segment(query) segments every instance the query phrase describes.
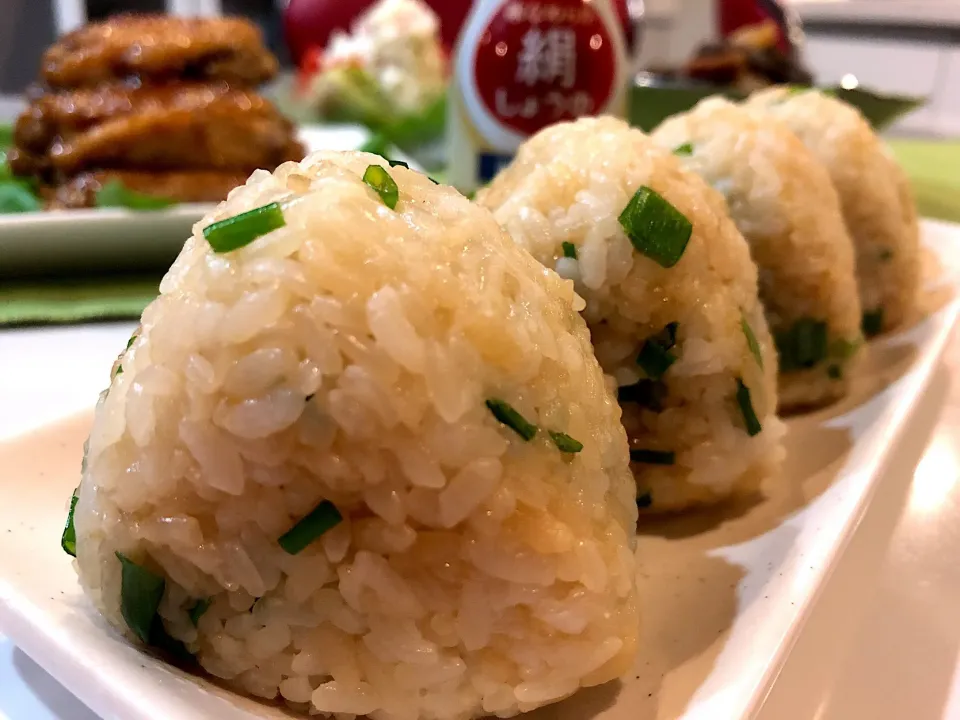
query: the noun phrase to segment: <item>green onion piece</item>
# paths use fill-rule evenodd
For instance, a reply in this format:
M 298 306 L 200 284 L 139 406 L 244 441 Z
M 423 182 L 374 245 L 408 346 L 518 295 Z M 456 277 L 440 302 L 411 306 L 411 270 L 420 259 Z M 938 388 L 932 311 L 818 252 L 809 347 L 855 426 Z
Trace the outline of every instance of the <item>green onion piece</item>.
M 865 336 L 870 337 L 876 336 L 882 332 L 884 315 L 883 308 L 879 308 L 872 311 L 864 312 L 862 318 L 862 330 Z
M 692 233 L 692 225 L 689 220 L 664 198 L 649 187 L 643 185 L 634 195 L 619 216 L 620 223 L 636 250 L 650 258 L 666 269 L 672 267 L 681 259 Z
M 572 243 L 565 241 L 562 244 L 562 252 L 564 257 L 568 258 L 577 259 L 577 250 L 576 246 Z
M 684 143 L 677 147 L 673 150 L 673 154 L 680 156 L 688 156 L 692 155 L 693 151 L 693 147 L 691 143 Z
M 652 497 L 649 491 L 637 497 L 636 502 L 638 508 L 641 509 L 649 508 L 652 504 Z
M 129 339 L 127 344 L 126 345 L 125 350 L 129 350 L 130 346 L 131 347 L 138 337 L 136 333 L 134 333 Z
M 73 493 L 70 503 L 69 511 L 61 539 L 61 548 L 70 556 L 76 557 L 76 535 L 74 523 L 74 518 L 75 510 L 78 500 L 78 496 L 79 486 Z
M 0 214 L 11 214 L 40 211 L 41 203 L 28 184 L 20 181 L 12 180 L 0 183 Z
M 853 356 L 859 348 L 860 344 L 859 340 L 852 341 L 842 338 L 838 338 L 831 343 L 829 355 L 840 360 L 846 360 Z
M 158 608 L 163 596 L 165 585 L 165 580 L 117 551 L 115 556 L 120 560 L 122 569 L 121 580 L 121 613 L 129 628 L 146 644 L 151 644 L 151 634 Z
M 745 315 L 741 314 L 741 327 L 749 349 L 761 370 L 763 367 L 763 360 L 760 347 L 756 337 L 752 329 L 747 320 Z
M 634 462 L 653 465 L 673 465 L 675 461 L 675 452 L 671 451 L 662 451 L 646 449 L 630 449 L 630 461 Z
M 831 364 L 827 369 L 827 373 L 829 378 L 833 380 L 838 380 L 842 379 L 843 375 L 842 367 L 836 364 Z
M 486 399 L 486 405 L 497 420 L 516 432 L 525 441 L 531 441 L 539 429 L 536 425 L 529 422 L 518 412 L 514 408 L 504 401 L 496 398 Z
M 152 211 L 164 209 L 176 203 L 172 199 L 137 192 L 126 188 L 120 180 L 111 180 L 106 183 L 96 192 L 95 203 L 98 208 L 123 208 L 138 211 Z
M 549 431 L 549 435 L 555 444 L 562 452 L 569 453 L 579 453 L 583 448 L 583 444 L 566 434 L 561 432 Z
M 299 521 L 277 541 L 284 551 L 291 555 L 296 555 L 325 533 L 340 523 L 343 519 L 341 514 L 331 501 L 324 500 L 306 516 Z
M 383 203 L 392 210 L 396 207 L 399 197 L 399 190 L 397 184 L 385 169 L 378 165 L 369 165 L 365 172 L 362 179 L 369 186 L 378 193 Z
M 435 185 L 440 185 L 441 183 L 432 177 L 428 176 L 427 175 L 427 179 Z
M 194 605 L 189 609 L 188 613 L 191 621 L 195 628 L 197 626 L 200 618 L 209 608 L 212 602 L 211 598 L 204 598 L 196 601 Z
M 828 357 L 828 330 L 826 322 L 820 321 L 810 318 L 800 318 L 788 330 L 775 333 L 775 342 L 780 358 L 780 372 L 786 372 L 811 368 Z
M 273 202 L 266 205 L 214 223 L 204 228 L 203 234 L 215 253 L 226 253 L 242 248 L 262 236 L 286 225 L 282 209 L 279 203 Z
M 646 340 L 637 357 L 636 362 L 650 379 L 659 380 L 675 361 L 677 357 L 669 351 L 675 346 L 678 323 L 672 322 L 659 332 Z
M 388 163 L 392 167 L 400 167 L 404 168 L 409 169 L 409 164 L 403 161 L 386 158 Z
M 669 393 L 664 382 L 644 379 L 634 384 L 618 387 L 618 402 L 623 403 L 635 403 L 654 412 L 661 412 L 663 408 L 663 403 Z
M 752 404 L 750 390 L 738 377 L 737 386 L 736 399 L 741 411 L 745 424 L 748 435 L 754 436 L 761 432 L 762 428 Z

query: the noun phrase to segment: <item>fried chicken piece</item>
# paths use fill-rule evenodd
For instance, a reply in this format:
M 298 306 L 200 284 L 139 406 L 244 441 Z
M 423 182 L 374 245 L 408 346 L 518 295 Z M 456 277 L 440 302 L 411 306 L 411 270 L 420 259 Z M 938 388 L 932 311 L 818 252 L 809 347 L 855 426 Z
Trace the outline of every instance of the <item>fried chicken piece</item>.
M 45 187 L 41 191 L 49 209 L 72 209 L 94 207 L 96 203 L 96 195 L 102 187 L 111 181 L 118 180 L 129 190 L 178 202 L 218 202 L 225 199 L 230 190 L 244 183 L 248 177 L 246 173 L 210 171 L 178 171 L 155 173 L 132 171 L 100 171 L 81 174 L 56 187 Z
M 52 88 L 58 89 L 88 86 L 133 75 L 152 81 L 177 78 L 199 80 L 222 80 L 253 87 L 274 77 L 279 64 L 264 46 L 260 31 L 249 21 L 235 17 L 213 18 L 188 18 L 157 15 L 120 15 L 103 22 L 89 24 L 65 35 L 47 50 L 42 59 L 42 79 Z
M 135 168 L 145 170 L 181 168 L 251 171 L 259 167 L 272 168 L 287 160 L 301 160 L 305 152 L 294 137 L 294 126 L 268 101 L 249 90 L 232 89 L 224 83 L 171 85 L 156 87 L 131 87 L 120 82 L 89 89 L 48 94 L 33 102 L 17 121 L 14 136 L 15 145 L 29 155 L 47 158 L 39 170 L 60 178 L 91 168 Z

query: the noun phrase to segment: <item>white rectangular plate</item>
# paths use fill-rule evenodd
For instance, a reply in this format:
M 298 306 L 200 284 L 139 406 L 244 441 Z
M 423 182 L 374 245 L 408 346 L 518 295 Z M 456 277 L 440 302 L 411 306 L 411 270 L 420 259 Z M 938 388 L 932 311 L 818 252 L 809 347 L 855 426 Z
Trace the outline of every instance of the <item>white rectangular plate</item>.
M 960 261 L 953 249 L 960 246 L 960 227 L 928 222 L 924 226 L 928 284 L 921 303 L 930 314 L 907 330 L 869 345 L 862 373 L 850 398 L 836 407 L 788 420 L 786 472 L 764 484 L 763 497 L 689 516 L 643 523 L 638 546 L 642 622 L 640 654 L 633 672 L 621 682 L 581 692 L 569 700 L 529 715 L 544 720 L 647 720 L 682 717 L 714 720 L 745 717 L 756 708 L 797 634 L 823 580 L 845 546 L 936 367 L 960 310 Z M 68 557 L 58 547 L 67 501 L 78 479 L 81 447 L 91 419 L 88 413 L 53 425 L 46 424 L 90 404 L 106 380 L 110 362 L 126 342 L 129 324 L 106 329 L 76 328 L 0 334 L 0 390 L 20 399 L 6 413 L 43 428 L 0 445 L 0 629 L 87 705 L 104 717 L 134 720 L 243 720 L 290 717 L 284 709 L 230 693 L 205 679 L 183 673 L 138 650 L 104 624 L 81 595 Z M 0 436 L 12 434 L 13 426 L 0 422 Z M 69 363 L 62 350 L 72 348 Z
M 195 223 L 213 208 L 214 204 L 184 204 L 147 214 L 120 209 L 91 209 L 0 215 L 0 277 L 6 276 L 81 270 L 120 271 L 154 270 L 168 266 L 176 256 Z M 308 152 L 322 149 L 351 150 L 360 147 L 370 134 L 366 129 L 350 126 L 304 126 L 299 129 L 299 136 Z

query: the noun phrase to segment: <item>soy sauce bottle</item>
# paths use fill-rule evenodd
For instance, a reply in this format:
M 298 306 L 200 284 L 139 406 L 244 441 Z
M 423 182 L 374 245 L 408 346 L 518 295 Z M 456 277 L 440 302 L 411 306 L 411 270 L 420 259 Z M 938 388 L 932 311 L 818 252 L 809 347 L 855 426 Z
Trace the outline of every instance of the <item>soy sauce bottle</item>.
M 624 117 L 631 68 L 623 24 L 610 0 L 476 0 L 455 49 L 448 109 L 447 141 L 451 183 L 464 192 L 471 192 L 490 181 L 495 174 L 510 162 L 520 144 L 528 137 L 548 125 L 586 115 L 614 115 Z

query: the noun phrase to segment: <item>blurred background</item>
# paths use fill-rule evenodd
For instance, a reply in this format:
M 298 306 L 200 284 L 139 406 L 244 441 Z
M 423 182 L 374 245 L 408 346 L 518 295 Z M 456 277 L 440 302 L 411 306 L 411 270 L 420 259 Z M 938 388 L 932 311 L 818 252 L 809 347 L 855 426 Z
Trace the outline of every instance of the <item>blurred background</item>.
M 801 22 L 800 55 L 803 66 L 820 86 L 857 84 L 876 92 L 926 98 L 925 105 L 895 122 L 889 129 L 891 133 L 939 137 L 960 135 L 960 0 L 786 0 L 779 5 L 765 0 L 618 0 L 625 14 L 629 9 L 638 70 L 679 68 L 732 23 L 747 23 L 758 5 L 767 15 L 790 14 Z M 371 4 L 371 0 L 0 0 L 4 16 L 0 26 L 0 121 L 12 119 L 21 106 L 20 97 L 35 78 L 41 53 L 57 36 L 88 21 L 127 11 L 164 12 L 183 15 L 241 14 L 256 22 L 286 71 L 277 87 L 284 93 L 311 46 L 324 47 L 332 29 L 345 29 Z M 432 4 L 440 16 L 445 44 L 450 44 L 470 7 L 469 0 L 433 0 Z

